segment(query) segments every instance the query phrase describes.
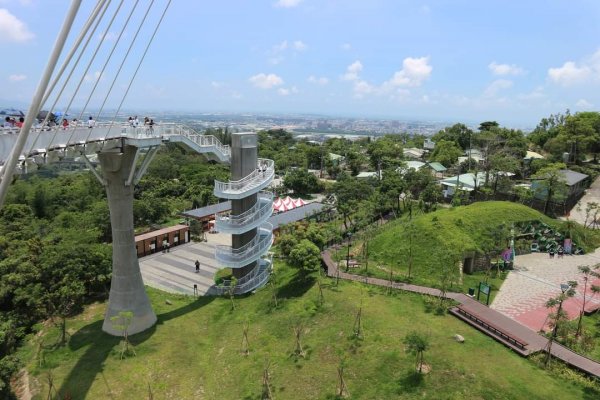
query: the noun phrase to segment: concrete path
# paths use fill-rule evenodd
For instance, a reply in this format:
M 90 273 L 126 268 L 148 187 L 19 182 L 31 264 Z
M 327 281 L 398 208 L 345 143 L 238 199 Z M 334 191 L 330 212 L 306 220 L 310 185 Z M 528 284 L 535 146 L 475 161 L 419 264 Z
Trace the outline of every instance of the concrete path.
M 578 266 L 585 265 L 592 267 L 600 262 L 600 249 L 595 252 L 587 255 L 557 257 L 550 259 L 547 253 L 535 253 L 515 257 L 515 270 L 510 272 L 505 280 L 491 305 L 492 308 L 536 331 L 548 330 L 548 315 L 552 310 L 545 307 L 546 302 L 551 298 L 558 296 L 561 292 L 560 285 L 572 281 L 577 281 L 576 296 L 564 302 L 563 307 L 571 319 L 577 318 L 583 304 L 584 277 L 578 270 Z M 588 281 L 586 309 L 589 312 L 600 308 L 600 295 L 594 295 L 591 291 L 591 284 L 600 285 L 600 280 L 593 278 Z
M 586 220 L 586 208 L 588 203 L 593 202 L 600 204 L 600 176 L 592 183 L 591 187 L 586 190 L 584 195 L 579 202 L 580 206 L 576 206 L 571 210 L 570 214 L 569 219 L 578 222 L 583 225 Z M 588 220 L 588 226 L 592 222 Z M 566 219 L 566 217 L 562 217 L 561 219 Z
M 218 269 L 215 258 L 215 246 L 220 244 L 231 245 L 231 235 L 220 234 L 206 234 L 207 242 L 196 243 L 192 242 L 172 248 L 169 253 L 156 253 L 139 260 L 144 284 L 167 292 L 194 295 L 193 287 L 196 283 L 198 290 L 198 295 L 205 295 L 214 284 L 214 277 Z M 201 261 L 200 273 L 195 272 L 195 260 Z

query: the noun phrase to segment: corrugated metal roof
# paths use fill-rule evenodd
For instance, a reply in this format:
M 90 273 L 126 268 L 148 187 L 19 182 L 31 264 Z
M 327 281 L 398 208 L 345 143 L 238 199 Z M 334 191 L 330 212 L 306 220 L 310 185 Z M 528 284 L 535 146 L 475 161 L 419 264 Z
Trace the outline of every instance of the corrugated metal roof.
M 563 175 L 568 186 L 572 186 L 588 178 L 588 175 L 574 171 L 566 169 L 567 170 L 560 170 L 560 171 Z
M 189 227 L 186 225 L 176 225 L 174 226 L 161 229 L 149 232 L 136 236 L 135 235 L 135 240 L 136 242 L 160 236 L 183 229 L 187 229 Z
M 448 169 L 441 164 L 442 163 L 436 162 L 429 162 L 428 165 L 437 172 L 442 172 L 447 170 Z
M 323 203 L 313 202 L 300 207 L 281 213 L 275 214 L 267 221 L 272 224 L 274 229 L 276 229 L 280 226 L 302 220 L 313 214 L 317 213 L 321 211 L 326 207 Z
M 216 204 L 203 207 L 192 210 L 186 211 L 180 214 L 187 217 L 196 218 L 202 218 L 210 216 L 220 212 L 226 211 L 231 209 L 231 201 L 226 201 L 228 202 L 223 202 Z

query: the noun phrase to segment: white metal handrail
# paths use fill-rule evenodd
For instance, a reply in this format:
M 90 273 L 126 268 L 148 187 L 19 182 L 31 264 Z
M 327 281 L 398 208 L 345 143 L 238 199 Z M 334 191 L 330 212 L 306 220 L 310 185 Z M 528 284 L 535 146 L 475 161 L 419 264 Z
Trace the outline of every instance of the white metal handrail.
M 243 294 L 262 286 L 268 279 L 272 271 L 272 258 L 259 259 L 259 264 L 248 274 L 238 280 L 234 290 L 234 294 Z M 224 280 L 219 286 L 215 287 L 216 294 L 227 294 L 231 289 L 232 280 Z
M 215 187 L 214 191 L 217 195 L 221 194 L 225 195 L 230 194 L 237 194 L 245 192 L 265 184 L 266 182 L 270 182 L 273 178 L 275 170 L 274 167 L 274 161 L 269 159 L 260 159 L 259 157 L 257 164 L 257 168 L 248 175 L 241 179 L 236 181 L 223 182 L 215 180 Z
M 38 156 L 43 153 L 48 154 L 55 151 L 61 152 L 67 149 L 81 153 L 98 151 L 106 142 L 117 139 L 141 139 L 146 140 L 150 138 L 169 140 L 171 136 L 178 136 L 183 137 L 201 147 L 198 151 L 215 153 L 221 161 L 226 161 L 230 156 L 230 147 L 222 144 L 215 136 L 198 134 L 193 130 L 182 125 L 168 123 L 164 124 L 144 125 L 135 127 L 124 123 L 97 122 L 93 129 L 89 129 L 84 123 L 72 124 L 65 128 L 59 127 L 35 127 L 30 130 L 31 134 L 22 156 L 27 157 Z M 1 127 L 0 132 L 0 164 L 7 157 L 6 150 L 12 148 L 18 136 L 18 129 Z M 45 163 L 53 161 L 56 157 L 43 158 L 37 157 L 35 161 Z M 37 141 L 35 148 L 31 148 L 34 140 Z
M 232 268 L 241 268 L 258 259 L 262 255 L 266 253 L 272 244 L 273 241 L 272 224 L 266 223 L 258 229 L 258 233 L 249 243 L 237 249 L 234 249 L 230 246 L 222 245 L 218 245 L 215 250 L 215 256 L 219 265 Z
M 248 226 L 260 220 L 267 215 L 272 215 L 272 208 L 273 192 L 259 192 L 257 202 L 251 208 L 239 215 L 232 215 L 230 210 L 228 211 L 217 213 L 215 217 L 217 225 L 217 230 L 236 228 L 241 228 L 245 226 Z

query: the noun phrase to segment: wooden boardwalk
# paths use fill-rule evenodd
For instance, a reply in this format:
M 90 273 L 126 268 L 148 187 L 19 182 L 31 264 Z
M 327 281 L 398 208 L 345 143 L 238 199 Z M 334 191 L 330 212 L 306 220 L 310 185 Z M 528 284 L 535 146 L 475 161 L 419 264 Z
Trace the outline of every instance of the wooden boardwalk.
M 450 313 L 525 357 L 536 352 L 545 351 L 548 343 L 548 339 L 505 315 L 484 305 L 462 293 L 447 292 L 444 296 L 460 304 L 450 309 Z M 571 366 L 591 376 L 600 377 L 600 363 L 579 354 L 555 342 L 551 349 L 551 354 Z M 383 279 L 363 276 L 344 272 L 338 269 L 337 264 L 333 259 L 329 250 L 321 252 L 322 261 L 329 277 L 350 280 L 385 287 L 390 287 L 390 281 Z M 392 289 L 401 290 L 438 297 L 442 295 L 439 289 L 397 282 L 393 282 Z

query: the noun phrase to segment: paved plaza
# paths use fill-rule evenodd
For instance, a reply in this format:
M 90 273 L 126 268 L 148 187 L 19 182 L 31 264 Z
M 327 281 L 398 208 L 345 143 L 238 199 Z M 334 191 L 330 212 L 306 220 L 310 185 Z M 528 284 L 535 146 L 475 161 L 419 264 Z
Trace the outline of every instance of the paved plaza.
M 580 206 L 578 208 L 577 206 L 572 209 L 569 216 L 569 219 L 578 222 L 583 225 L 586 221 L 586 208 L 588 204 L 594 202 L 600 204 L 600 178 L 595 180 L 590 187 L 591 188 L 586 189 L 585 194 L 579 202 Z M 587 221 L 589 226 L 593 221 Z M 566 219 L 564 216 L 560 219 Z
M 219 233 L 217 234 L 206 234 L 207 242 L 196 243 L 192 242 L 172 248 L 169 253 L 156 253 L 139 260 L 144 284 L 167 292 L 192 295 L 194 294 L 193 286 L 197 285 L 199 295 L 205 295 L 214 284 L 214 277 L 217 270 L 218 270 L 214 254 L 216 245 L 231 245 L 231 235 Z M 195 263 L 196 259 L 201 263 L 200 272 L 195 273 Z
M 560 294 L 560 284 L 569 281 L 578 281 L 576 296 L 564 302 L 563 307 L 572 319 L 577 317 L 582 306 L 584 282 L 583 277 L 577 267 L 583 265 L 593 266 L 600 263 L 600 249 L 592 253 L 585 255 L 557 257 L 550 259 L 547 253 L 534 253 L 515 257 L 515 270 L 510 272 L 490 307 L 512 318 L 535 331 L 541 331 L 545 326 L 547 330 L 549 309 L 544 306 L 547 300 Z M 600 295 L 593 295 L 590 289 L 591 284 L 600 285 L 600 280 L 592 278 L 588 283 L 586 310 L 590 311 L 600 307 Z

